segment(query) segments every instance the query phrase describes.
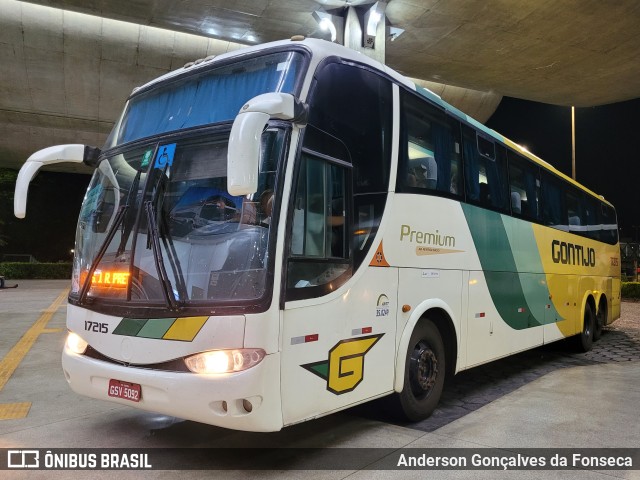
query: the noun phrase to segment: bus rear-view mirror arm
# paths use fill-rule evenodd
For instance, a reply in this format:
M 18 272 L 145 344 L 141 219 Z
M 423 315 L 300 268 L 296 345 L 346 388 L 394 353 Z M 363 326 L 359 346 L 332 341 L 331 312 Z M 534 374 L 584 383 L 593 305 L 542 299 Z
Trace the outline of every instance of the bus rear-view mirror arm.
M 24 218 L 26 214 L 26 208 L 29 185 L 41 167 L 58 163 L 68 162 L 73 163 L 82 163 L 95 168 L 98 163 L 98 158 L 101 152 L 99 148 L 87 146 L 79 144 L 68 144 L 48 147 L 37 152 L 31 155 L 20 169 L 16 183 L 14 199 L 14 215 L 18 218 Z
M 291 94 L 281 93 L 267 93 L 256 96 L 244 104 L 234 121 L 231 131 L 229 142 L 227 164 L 227 188 L 230 195 L 248 195 L 257 192 L 259 167 L 261 152 L 261 137 L 269 119 L 289 120 L 299 125 L 306 125 L 308 107 Z

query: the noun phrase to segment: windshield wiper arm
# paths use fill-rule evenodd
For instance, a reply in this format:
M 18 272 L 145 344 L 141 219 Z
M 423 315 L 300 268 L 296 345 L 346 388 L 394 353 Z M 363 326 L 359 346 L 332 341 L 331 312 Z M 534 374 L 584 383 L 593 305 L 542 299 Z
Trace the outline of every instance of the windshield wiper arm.
M 145 208 L 147 215 L 147 232 L 153 251 L 154 260 L 165 300 L 171 310 L 178 310 L 178 305 L 173 294 L 173 288 L 167 274 L 160 246 L 158 226 L 153 201 L 151 200 L 145 202 Z
M 119 246 L 116 252 L 116 256 L 120 256 L 125 250 L 127 241 L 132 230 L 135 219 L 135 217 L 128 216 L 123 224 Z M 133 203 L 136 195 L 137 194 L 141 176 L 141 171 L 139 170 L 136 174 L 127 194 L 125 205 L 128 206 Z M 134 216 L 135 212 L 133 212 Z
M 162 233 L 161 236 L 175 279 L 178 292 L 179 299 L 186 299 L 188 296 L 181 265 L 170 231 L 170 228 L 167 224 L 166 216 L 161 216 L 161 222 L 158 227 Z

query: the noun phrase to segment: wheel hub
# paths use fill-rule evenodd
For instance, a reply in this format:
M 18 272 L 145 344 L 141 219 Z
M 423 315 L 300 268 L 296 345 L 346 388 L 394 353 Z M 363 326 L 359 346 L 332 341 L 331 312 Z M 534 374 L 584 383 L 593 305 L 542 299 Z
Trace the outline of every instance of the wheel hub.
M 429 346 L 423 342 L 419 342 L 416 346 L 411 358 L 411 364 L 410 377 L 413 390 L 417 393 L 428 394 L 435 385 L 438 373 L 438 362 L 436 356 Z

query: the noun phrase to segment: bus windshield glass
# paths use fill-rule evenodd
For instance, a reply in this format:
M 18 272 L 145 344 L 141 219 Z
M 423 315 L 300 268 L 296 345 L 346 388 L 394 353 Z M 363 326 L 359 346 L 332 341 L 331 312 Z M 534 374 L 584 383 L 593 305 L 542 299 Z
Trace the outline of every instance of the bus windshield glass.
M 202 73 L 194 73 L 186 77 L 180 77 L 136 94 L 129 100 L 122 117 L 116 124 L 105 145 L 105 150 L 119 145 L 158 134 L 226 121 L 233 120 L 245 102 L 258 95 L 271 92 L 295 93 L 297 81 L 303 73 L 303 54 L 299 52 L 278 52 L 259 56 L 212 68 L 202 68 Z
M 241 197 L 227 193 L 226 168 L 228 133 L 201 133 L 137 144 L 105 158 L 99 165 L 88 188 L 81 210 L 77 232 L 71 296 L 81 303 L 103 299 L 115 304 L 150 306 L 160 308 L 194 307 L 215 304 L 242 305 L 253 304 L 268 293 L 267 273 L 272 204 L 277 168 L 285 142 L 286 130 L 269 127 L 262 136 L 262 162 L 259 173 L 259 189 L 255 194 Z

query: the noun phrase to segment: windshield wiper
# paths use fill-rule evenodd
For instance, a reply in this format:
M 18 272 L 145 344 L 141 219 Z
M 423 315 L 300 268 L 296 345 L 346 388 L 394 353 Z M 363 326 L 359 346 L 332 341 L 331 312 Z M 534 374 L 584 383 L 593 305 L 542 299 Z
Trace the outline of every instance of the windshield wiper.
M 120 256 L 125 251 L 127 242 L 135 221 L 135 212 L 134 212 L 126 217 L 127 221 L 123 223 L 120 241 L 118 248 L 116 252 L 116 257 Z M 141 176 L 141 172 L 139 169 L 128 191 L 125 204 L 127 207 L 134 202 L 135 197 L 137 194 Z
M 173 294 L 173 288 L 167 274 L 160 246 L 158 226 L 155 211 L 153 204 L 153 200 L 149 200 L 145 202 L 145 208 L 147 215 L 147 231 L 153 252 L 154 259 L 164 297 L 167 304 L 171 310 L 178 310 L 178 304 Z
M 161 239 L 166 251 L 174 277 L 176 285 L 178 300 L 186 299 L 188 296 L 184 279 L 179 259 L 175 249 L 166 218 L 162 213 L 161 205 L 164 198 L 166 187 L 168 165 L 165 165 L 148 202 L 144 202 L 147 210 L 148 227 L 147 238 L 147 250 L 153 246 L 154 250 L 154 256 L 160 259 L 160 265 L 164 265 L 164 261 L 160 247 L 160 241 Z M 164 266 L 164 275 L 159 269 L 158 273 L 163 282 L 169 285 L 169 289 L 167 294 L 171 299 L 175 300 L 169 279 Z M 148 222 L 153 219 L 154 230 L 151 234 L 149 233 L 150 227 Z M 149 209 L 151 209 L 154 218 L 149 217 Z M 160 221 L 158 221 L 158 211 L 160 214 Z M 167 287 L 163 285 L 165 291 Z M 158 262 L 155 266 L 158 268 Z

